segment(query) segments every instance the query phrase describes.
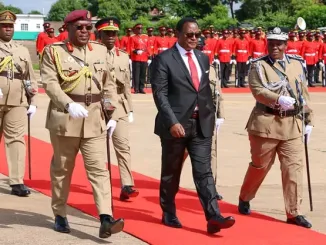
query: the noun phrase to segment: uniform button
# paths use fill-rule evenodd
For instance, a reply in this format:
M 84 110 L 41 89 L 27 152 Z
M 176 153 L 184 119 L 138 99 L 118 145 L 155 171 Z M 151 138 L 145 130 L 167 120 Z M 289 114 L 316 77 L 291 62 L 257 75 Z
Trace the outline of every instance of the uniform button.
M 88 87 L 88 91 L 91 91 L 91 87 Z

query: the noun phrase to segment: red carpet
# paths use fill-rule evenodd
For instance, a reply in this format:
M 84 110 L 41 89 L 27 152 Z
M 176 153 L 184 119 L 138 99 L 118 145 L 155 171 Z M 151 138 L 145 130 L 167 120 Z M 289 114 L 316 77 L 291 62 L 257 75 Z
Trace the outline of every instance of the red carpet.
M 118 200 L 120 189 L 120 182 L 117 168 L 113 166 L 113 175 L 114 217 L 122 217 L 126 219 L 125 231 L 151 244 L 158 245 L 179 245 L 183 244 L 192 245 L 203 245 L 216 244 L 223 245 L 227 244 L 238 245 L 302 245 L 307 244 L 322 245 L 326 245 L 326 235 L 292 225 L 288 225 L 281 221 L 273 219 L 263 215 L 258 214 L 254 214 L 249 217 L 238 215 L 236 206 L 223 202 L 219 204 L 224 215 L 233 215 L 236 219 L 236 224 L 232 229 L 224 230 L 216 235 L 210 237 L 206 233 L 206 224 L 200 204 L 195 193 L 181 189 L 177 197 L 177 201 L 178 215 L 184 227 L 183 229 L 174 229 L 166 227 L 160 224 L 161 212 L 158 202 L 158 193 L 159 181 L 140 174 L 134 173 L 136 185 L 140 191 L 140 195 L 132 202 L 122 202 Z M 50 161 L 52 154 L 52 149 L 51 145 L 32 137 L 32 180 L 26 180 L 26 184 L 31 187 L 49 196 L 51 195 L 50 191 L 49 168 Z M 69 200 L 70 205 L 97 218 L 96 208 L 94 204 L 91 189 L 86 177 L 81 156 L 78 156 L 72 182 Z M 2 142 L 0 146 L 0 169 L 1 173 L 7 174 L 7 167 L 5 161 L 4 147 Z M 28 175 L 26 170 L 26 179 Z
M 224 88 L 222 89 L 222 93 L 250 93 L 250 89 L 248 88 L 237 88 L 232 87 L 228 88 Z M 313 88 L 309 88 L 309 92 L 326 92 L 326 87 L 311 87 Z M 146 88 L 144 89 L 146 93 L 152 93 L 152 92 L 151 88 Z M 39 88 L 39 93 L 45 93 L 44 89 L 43 88 Z M 132 93 L 134 93 L 134 91 L 132 88 Z

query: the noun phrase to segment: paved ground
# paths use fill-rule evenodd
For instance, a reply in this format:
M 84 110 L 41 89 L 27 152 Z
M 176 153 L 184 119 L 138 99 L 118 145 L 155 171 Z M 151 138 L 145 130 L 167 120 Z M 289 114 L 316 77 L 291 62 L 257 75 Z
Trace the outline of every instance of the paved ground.
M 143 242 L 123 233 L 113 237 L 108 242 L 98 239 L 98 221 L 74 209 L 70 209 L 70 220 L 73 231 L 70 235 L 59 235 L 51 230 L 52 220 L 52 214 L 50 208 L 50 199 L 34 191 L 32 197 L 21 200 L 9 195 L 4 181 L 4 177 L 0 175 L 0 244 L 44 244 L 48 245 L 55 244 L 94 244 L 98 243 L 127 244 L 144 244 Z M 226 201 L 232 203 L 237 204 L 239 190 L 248 164 L 250 160 L 249 147 L 245 126 L 254 102 L 250 94 L 225 94 L 226 121 L 222 127 L 219 136 L 218 168 L 219 174 L 218 189 Z M 325 166 L 326 148 L 326 128 L 324 127 L 326 119 L 325 109 L 326 105 L 325 94 L 319 93 L 312 94 L 313 108 L 316 114 L 316 121 L 309 146 L 311 161 L 311 170 L 314 204 L 314 212 L 309 212 L 308 192 L 305 177 L 303 211 L 312 222 L 314 230 L 326 233 L 325 221 L 326 217 L 325 209 L 326 197 L 325 191 L 326 185 L 326 170 Z M 154 119 L 156 111 L 151 94 L 142 95 L 138 94 L 133 96 L 135 107 L 135 121 L 131 126 L 130 132 L 133 170 L 158 179 L 160 175 L 160 145 L 158 137 L 153 134 Z M 279 165 L 278 161 L 270 172 L 252 205 L 253 210 L 281 219 L 285 219 Z M 47 95 L 41 94 L 38 100 L 38 111 L 32 120 L 32 135 L 45 141 L 49 141 L 48 131 L 43 127 L 48 101 Z M 189 159 L 181 177 L 181 186 L 190 189 L 194 189 Z

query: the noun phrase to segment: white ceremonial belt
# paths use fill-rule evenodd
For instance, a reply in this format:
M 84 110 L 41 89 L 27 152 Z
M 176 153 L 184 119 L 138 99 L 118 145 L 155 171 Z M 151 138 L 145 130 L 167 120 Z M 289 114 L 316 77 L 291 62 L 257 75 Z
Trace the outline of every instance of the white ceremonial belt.
M 295 49 L 291 49 L 286 52 L 299 52 Z
M 203 50 L 204 53 L 211 53 L 213 51 L 209 50 Z
M 317 54 L 313 53 L 305 53 L 305 56 L 315 56 Z
M 247 53 L 249 51 L 245 50 L 237 50 L 237 52 L 242 53 Z
M 169 48 L 158 48 L 158 50 L 167 50 Z
M 226 53 L 230 52 L 230 50 L 221 49 L 219 52 Z
M 259 55 L 264 54 L 261 52 L 253 52 L 254 54 Z

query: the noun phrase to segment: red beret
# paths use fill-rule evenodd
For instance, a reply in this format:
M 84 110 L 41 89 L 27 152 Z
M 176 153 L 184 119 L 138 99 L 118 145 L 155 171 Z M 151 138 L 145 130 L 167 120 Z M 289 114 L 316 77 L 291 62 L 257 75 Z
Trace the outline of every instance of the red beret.
M 46 31 L 49 32 L 54 32 L 54 28 L 47 28 Z
M 173 32 L 173 28 L 168 28 L 167 31 L 169 32 Z
M 210 31 L 208 30 L 203 30 L 203 34 L 210 34 Z
M 153 31 L 154 30 L 153 27 L 149 27 L 148 29 L 147 27 L 147 31 Z
M 79 20 L 91 20 L 91 13 L 87 10 L 75 10 L 71 12 L 65 17 L 64 21 L 65 25 L 66 23 L 70 23 L 75 22 Z
M 165 26 L 161 26 L 160 25 L 159 30 L 166 30 L 166 27 Z
M 44 25 L 42 26 L 47 27 L 45 26 L 49 27 L 50 25 L 50 23 L 46 22 L 42 24 Z
M 140 28 L 142 28 L 142 24 L 138 23 L 139 24 L 134 25 L 133 29 Z

